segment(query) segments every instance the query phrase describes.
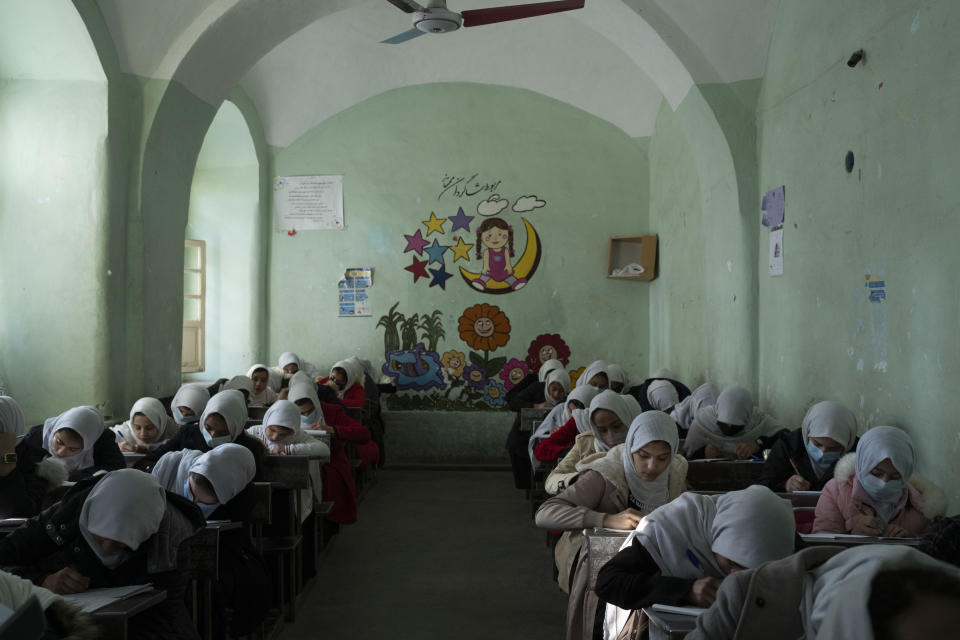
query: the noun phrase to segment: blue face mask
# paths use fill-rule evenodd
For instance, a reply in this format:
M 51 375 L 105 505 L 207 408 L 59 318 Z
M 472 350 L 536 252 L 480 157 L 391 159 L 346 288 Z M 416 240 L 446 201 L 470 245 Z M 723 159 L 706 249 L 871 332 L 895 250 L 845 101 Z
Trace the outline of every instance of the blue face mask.
M 205 441 L 211 449 L 215 448 L 220 445 L 229 443 L 233 441 L 229 435 L 216 437 L 213 437 L 206 428 L 201 427 L 200 430 Z
M 905 481 L 901 479 L 892 480 L 885 482 L 880 478 L 872 474 L 868 474 L 863 478 L 858 478 L 861 485 L 874 500 L 887 503 L 897 501 L 900 497 L 905 487 Z
M 812 461 L 820 467 L 829 467 L 838 461 L 842 455 L 842 452 L 833 451 L 825 452 L 811 442 L 809 440 L 806 445 L 806 449 Z
M 317 411 L 315 408 L 314 411 L 307 415 L 301 415 L 301 424 L 304 426 L 309 426 L 315 424 L 317 421 Z
M 189 478 L 184 482 L 183 491 L 183 496 L 195 504 L 201 511 L 205 519 L 208 519 L 219 506 L 219 504 L 207 504 L 196 502 L 195 498 L 189 486 Z
M 172 414 L 174 419 L 177 423 L 181 425 L 190 424 L 198 421 L 200 416 L 194 415 L 188 416 L 184 416 L 177 406 L 172 406 Z

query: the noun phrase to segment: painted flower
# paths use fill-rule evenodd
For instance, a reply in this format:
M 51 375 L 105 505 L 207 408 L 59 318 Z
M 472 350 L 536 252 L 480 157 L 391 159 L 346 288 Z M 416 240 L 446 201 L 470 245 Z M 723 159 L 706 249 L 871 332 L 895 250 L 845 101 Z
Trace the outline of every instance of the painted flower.
M 569 374 L 571 378 L 571 389 L 576 388 L 576 383 L 578 379 L 583 373 L 587 367 L 579 367 L 581 368 L 569 370 Z
M 482 351 L 492 351 L 507 344 L 509 340 L 511 328 L 509 319 L 497 306 L 481 303 L 466 309 L 459 319 L 458 327 L 460 338 L 466 342 L 470 348 Z
M 505 405 L 505 398 L 506 390 L 502 384 L 494 380 L 490 380 L 485 389 L 483 399 L 486 403 L 492 407 L 497 407 Z
M 532 341 L 529 346 L 526 361 L 530 371 L 539 371 L 540 366 L 548 360 L 553 359 L 560 360 L 566 367 L 569 363 L 570 349 L 559 334 L 541 334 Z
M 504 381 L 504 385 L 507 390 L 511 389 L 529 374 L 529 369 L 525 363 L 515 358 L 513 358 L 505 363 L 499 374 L 500 379 Z
M 487 374 L 485 370 L 475 365 L 468 365 L 463 370 L 463 378 L 469 386 L 480 390 L 484 389 L 487 383 Z
M 444 353 L 441 360 L 442 366 L 447 375 L 452 378 L 458 378 L 463 375 L 464 369 L 466 363 L 465 354 L 454 350 L 451 350 Z

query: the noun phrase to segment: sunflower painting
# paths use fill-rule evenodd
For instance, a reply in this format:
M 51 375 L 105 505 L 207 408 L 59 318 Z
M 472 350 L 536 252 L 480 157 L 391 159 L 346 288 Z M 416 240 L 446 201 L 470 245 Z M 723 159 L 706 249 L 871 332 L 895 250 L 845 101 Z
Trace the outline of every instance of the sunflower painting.
M 470 352 L 469 357 L 472 364 L 486 372 L 486 377 L 491 378 L 497 375 L 506 361 L 505 357 L 490 359 L 489 352 L 497 349 L 506 345 L 510 338 L 511 325 L 509 320 L 499 307 L 485 303 L 480 303 L 466 309 L 460 317 L 458 323 L 459 336 L 472 349 L 477 350 Z M 483 351 L 482 356 L 475 351 Z

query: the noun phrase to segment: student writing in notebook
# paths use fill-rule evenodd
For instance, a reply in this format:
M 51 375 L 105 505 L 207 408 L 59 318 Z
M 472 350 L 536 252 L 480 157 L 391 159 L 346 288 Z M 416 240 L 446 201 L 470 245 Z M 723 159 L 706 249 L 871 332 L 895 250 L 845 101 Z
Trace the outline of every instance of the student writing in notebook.
M 155 398 L 145 397 L 136 401 L 130 411 L 129 420 L 113 429 L 117 436 L 118 446 L 122 452 L 141 453 L 147 453 L 150 449 L 171 438 L 180 427 L 165 411 L 162 403 Z

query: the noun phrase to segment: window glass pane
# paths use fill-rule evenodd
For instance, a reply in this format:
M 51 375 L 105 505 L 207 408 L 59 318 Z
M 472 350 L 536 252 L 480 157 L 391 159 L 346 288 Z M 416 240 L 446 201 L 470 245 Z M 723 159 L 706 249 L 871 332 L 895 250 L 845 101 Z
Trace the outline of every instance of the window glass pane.
M 185 246 L 184 259 L 184 269 L 201 269 L 201 250 L 199 246 Z
M 183 283 L 184 293 L 185 296 L 198 296 L 202 294 L 201 287 L 201 274 L 198 272 L 184 272 L 184 279 Z
M 183 315 L 184 322 L 199 322 L 201 319 L 201 299 L 184 298 L 184 317 Z

